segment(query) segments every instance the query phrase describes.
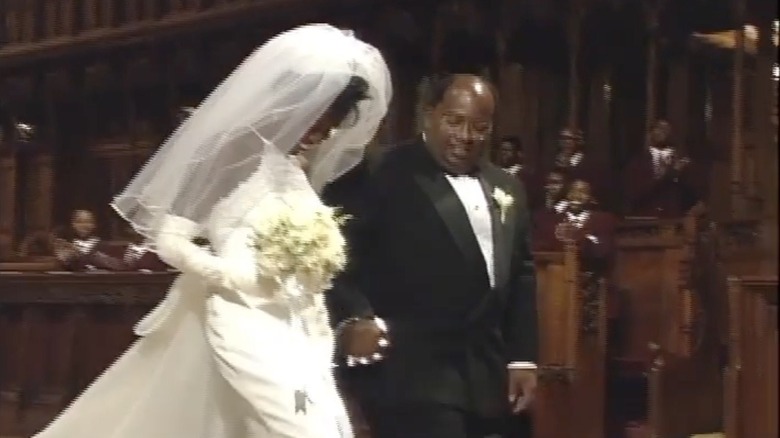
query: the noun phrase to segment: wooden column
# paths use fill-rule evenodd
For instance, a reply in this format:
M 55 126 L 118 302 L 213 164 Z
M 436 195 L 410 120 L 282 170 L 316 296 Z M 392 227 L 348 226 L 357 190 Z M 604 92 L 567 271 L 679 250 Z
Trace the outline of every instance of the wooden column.
M 744 0 L 733 0 L 734 5 L 736 45 L 733 57 L 733 69 L 732 73 L 733 83 L 732 108 L 733 106 L 731 148 L 730 155 L 731 159 L 730 174 L 730 190 L 729 194 L 730 204 L 730 217 L 735 218 L 745 217 L 744 204 L 743 175 L 744 163 L 743 159 L 744 99 L 745 33 L 744 29 L 746 8 Z
M 571 3 L 571 9 L 568 15 L 568 36 L 569 56 L 568 111 L 567 124 L 570 129 L 579 129 L 580 81 L 580 73 L 579 58 L 582 22 L 585 10 L 585 0 L 573 0 Z
M 43 16 L 44 30 L 43 34 L 44 38 L 50 39 L 58 37 L 61 31 L 60 20 L 59 22 L 61 1 L 59 0 L 44 0 L 43 8 Z
M 647 30 L 649 35 L 647 50 L 646 100 L 645 125 L 645 142 L 648 141 L 648 134 L 652 125 L 655 121 L 657 116 L 657 97 L 656 92 L 658 69 L 658 44 L 657 35 L 659 24 L 659 16 L 660 10 L 663 4 L 663 0 L 645 0 L 645 9 Z
M 668 120 L 672 126 L 672 142 L 680 148 L 684 154 L 690 154 L 689 136 L 690 92 L 690 62 L 687 54 L 671 61 L 668 87 L 666 91 L 667 99 L 666 112 Z
M 777 137 L 778 133 L 777 116 L 778 101 L 777 88 L 778 83 L 773 76 L 773 70 L 777 63 L 777 48 L 773 43 L 772 39 L 777 37 L 777 20 L 774 15 L 766 13 L 759 24 L 759 38 L 756 64 L 755 85 L 756 89 L 753 113 L 756 118 L 754 123 L 755 141 L 757 149 L 757 185 L 756 190 L 765 223 L 764 228 L 765 232 L 762 241 L 772 264 L 776 266 L 778 251 L 778 161 L 778 146 Z
M 20 42 L 21 38 L 21 24 L 20 17 L 19 0 L 6 0 L 2 7 L 5 19 L 5 31 L 8 44 L 14 44 Z
M 100 26 L 98 13 L 99 9 L 99 4 L 98 0 L 85 0 L 81 3 L 82 7 L 80 13 L 81 16 L 82 30 L 88 31 L 97 29 Z
M 116 15 L 116 6 L 122 4 L 111 0 L 100 0 L 99 26 L 103 28 L 110 28 L 122 25 L 116 21 L 118 21 Z
M 52 194 L 54 178 L 54 159 L 51 150 L 47 149 L 36 152 L 29 160 L 29 177 L 24 195 L 27 201 L 25 205 L 25 232 L 29 234 L 37 232 L 46 232 L 52 230 L 53 212 L 53 198 Z
M 588 153 L 603 171 L 608 174 L 610 178 L 616 178 L 620 176 L 614 173 L 614 168 L 612 163 L 610 127 L 612 91 L 610 67 L 605 65 L 596 69 L 590 80 L 590 96 L 588 104 L 589 113 L 586 140 Z M 607 199 L 598 200 L 604 207 L 617 206 L 619 199 L 617 193 L 604 194 Z
M 17 200 L 16 195 L 17 183 L 17 162 L 16 157 L 10 147 L 4 149 L 0 141 L 0 203 L 3 207 L 0 210 L 0 260 L 4 260 L 11 257 L 15 248 L 16 214 L 16 210 Z
M 446 4 L 440 4 L 436 9 L 434 16 L 433 29 L 433 36 L 431 40 L 431 48 L 430 48 L 432 72 L 439 73 L 441 69 L 442 46 L 446 29 Z
M 774 114 L 777 110 L 776 82 L 773 78 L 773 69 L 777 61 L 777 49 L 772 40 L 774 31 L 773 27 L 775 19 L 767 14 L 759 24 L 759 36 L 754 83 L 755 90 L 753 104 L 755 142 L 757 148 L 758 174 L 756 191 L 763 204 L 763 216 L 769 218 L 777 218 L 778 172 L 777 125 L 773 120 Z
M 63 36 L 71 36 L 75 34 L 75 23 L 77 11 L 75 0 L 61 0 L 58 19 L 61 31 Z

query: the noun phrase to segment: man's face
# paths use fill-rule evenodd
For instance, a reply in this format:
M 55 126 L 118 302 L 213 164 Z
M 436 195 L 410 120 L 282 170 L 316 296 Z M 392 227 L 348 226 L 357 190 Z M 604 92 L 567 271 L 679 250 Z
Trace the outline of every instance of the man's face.
M 555 172 L 548 174 L 546 179 L 545 186 L 546 191 L 549 197 L 556 199 L 561 196 L 564 184 L 564 179 L 562 174 Z
M 586 182 L 581 180 L 577 180 L 572 183 L 567 195 L 568 207 L 573 213 L 578 213 L 585 209 L 590 204 L 592 199 L 590 185 Z
M 492 123 L 495 106 L 495 100 L 491 89 L 486 82 L 476 77 L 463 75 L 457 77 L 446 92 L 442 101 L 426 113 L 426 134 L 428 146 L 437 162 L 447 171 L 457 174 L 465 174 L 474 170 L 488 144 L 492 130 Z
M 499 155 L 499 160 L 501 165 L 506 166 L 510 166 L 516 164 L 520 164 L 522 157 L 522 153 L 515 148 L 514 144 L 508 141 L 505 141 L 500 144 Z
M 71 223 L 72 228 L 78 238 L 84 238 L 90 237 L 94 232 L 96 228 L 96 222 L 94 216 L 91 212 L 84 210 L 77 210 L 73 212 Z
M 559 150 L 566 155 L 572 155 L 580 149 L 580 144 L 579 140 L 576 135 L 571 129 L 565 129 L 560 132 L 559 137 Z
M 667 145 L 671 131 L 671 128 L 667 121 L 659 121 L 652 129 L 650 135 L 651 141 L 653 145 L 662 146 Z

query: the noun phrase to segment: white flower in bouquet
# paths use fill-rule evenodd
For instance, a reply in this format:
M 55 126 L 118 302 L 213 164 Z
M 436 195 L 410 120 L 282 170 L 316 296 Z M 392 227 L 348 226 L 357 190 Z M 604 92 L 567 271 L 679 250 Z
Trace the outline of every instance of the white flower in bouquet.
M 280 285 L 294 280 L 310 293 L 318 293 L 328 289 L 334 276 L 343 270 L 347 261 L 345 240 L 339 229 L 348 218 L 336 209 L 324 205 L 319 202 L 289 203 L 279 198 L 265 203 L 251 220 L 254 233 L 251 244 L 255 251 L 256 261 L 260 276 L 273 279 Z

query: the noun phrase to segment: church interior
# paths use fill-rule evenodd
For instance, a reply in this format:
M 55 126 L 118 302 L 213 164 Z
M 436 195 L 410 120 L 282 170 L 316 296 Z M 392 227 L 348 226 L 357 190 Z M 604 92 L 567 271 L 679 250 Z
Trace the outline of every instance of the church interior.
M 277 32 L 308 22 L 326 22 L 349 29 L 381 50 L 393 75 L 394 98 L 388 114 L 366 156 L 419 134 L 420 96 L 432 75 L 445 72 L 485 74 L 496 86 L 499 97 L 491 159 L 524 183 L 532 216 L 540 335 L 539 388 L 531 416 L 534 438 L 770 438 L 778 436 L 777 222 L 778 218 L 778 19 L 776 3 L 763 0 L 180 0 L 4 0 L 0 10 L 0 438 L 24 438 L 40 430 L 133 341 L 132 326 L 162 298 L 175 275 L 108 206 L 163 140 L 246 55 Z M 371 438 L 371 431 L 362 426 L 359 436 Z

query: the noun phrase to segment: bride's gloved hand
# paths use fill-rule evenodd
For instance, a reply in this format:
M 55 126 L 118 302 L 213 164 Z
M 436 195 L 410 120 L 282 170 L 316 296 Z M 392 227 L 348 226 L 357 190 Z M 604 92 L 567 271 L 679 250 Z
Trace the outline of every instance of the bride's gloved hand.
M 386 325 L 381 318 L 353 318 L 340 323 L 336 330 L 337 340 L 340 351 L 346 358 L 347 366 L 368 365 L 382 360 L 390 344 Z

